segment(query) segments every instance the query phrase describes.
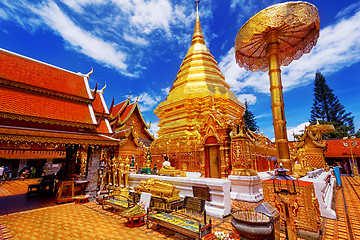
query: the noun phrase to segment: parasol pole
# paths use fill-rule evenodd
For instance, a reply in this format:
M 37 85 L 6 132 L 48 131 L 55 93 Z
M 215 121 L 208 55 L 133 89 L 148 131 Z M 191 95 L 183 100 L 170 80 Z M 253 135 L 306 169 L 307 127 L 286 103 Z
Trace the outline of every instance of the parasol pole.
M 267 34 L 266 38 L 267 42 L 266 53 L 269 63 L 269 76 L 270 84 L 271 100 L 272 104 L 271 104 L 275 137 L 275 141 L 279 157 L 279 161 L 283 163 L 284 168 L 289 169 L 289 175 L 293 174 L 292 173 L 292 167 L 290 159 L 289 147 L 288 143 L 286 127 L 285 115 L 284 106 L 281 77 L 281 72 L 280 68 L 279 59 L 280 50 L 278 40 L 278 34 L 277 30 L 273 30 L 268 33 Z

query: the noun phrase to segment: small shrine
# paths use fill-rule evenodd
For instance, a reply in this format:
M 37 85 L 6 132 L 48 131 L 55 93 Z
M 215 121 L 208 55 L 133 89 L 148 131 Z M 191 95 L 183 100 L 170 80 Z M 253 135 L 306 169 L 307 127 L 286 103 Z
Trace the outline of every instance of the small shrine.
M 111 128 L 113 131 L 112 137 L 120 140 L 118 148 L 115 150 L 114 155 L 116 158 L 127 159 L 133 159 L 133 168 L 138 169 L 144 167 L 146 160 L 146 156 L 147 150 L 154 139 L 153 135 L 148 131 L 151 123 L 149 124 L 146 123 L 143 118 L 137 101 L 131 103 L 130 100 L 130 96 L 124 101 L 111 107 L 111 112 L 109 116 L 109 120 Z
M 231 150 L 232 168 L 231 173 L 232 175 L 251 176 L 257 175 L 258 172 L 263 171 L 270 171 L 274 169 L 274 165 L 273 161 L 267 161 L 272 156 L 276 156 L 276 149 L 271 145 L 271 141 L 262 134 L 255 133 L 246 129 L 244 122 L 242 120 L 238 121 L 236 120 L 233 124 L 233 130 L 230 134 L 231 138 Z

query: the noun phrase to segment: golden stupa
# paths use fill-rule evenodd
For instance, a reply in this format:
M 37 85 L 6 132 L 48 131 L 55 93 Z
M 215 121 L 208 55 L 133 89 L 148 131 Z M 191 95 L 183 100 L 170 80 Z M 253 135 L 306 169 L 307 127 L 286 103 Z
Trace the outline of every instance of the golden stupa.
M 225 81 L 225 77 L 221 72 L 214 57 L 210 52 L 205 43 L 204 37 L 201 30 L 198 7 L 198 1 L 196 1 L 196 19 L 194 32 L 192 38 L 191 45 L 182 63 L 168 95 L 166 100 L 160 103 L 153 112 L 160 118 L 159 125 L 158 138 L 151 144 L 151 152 L 160 164 L 162 154 L 167 154 L 172 165 L 178 168 L 185 162 L 189 170 L 200 170 L 203 160 L 205 157 L 204 149 L 207 136 L 201 129 L 208 118 L 210 114 L 217 115 L 221 120 L 217 119 L 216 121 L 221 121 L 224 127 L 229 121 L 242 116 L 244 112 L 244 104 L 239 101 L 236 96 L 230 89 L 230 85 Z M 198 161 L 200 164 L 193 163 Z

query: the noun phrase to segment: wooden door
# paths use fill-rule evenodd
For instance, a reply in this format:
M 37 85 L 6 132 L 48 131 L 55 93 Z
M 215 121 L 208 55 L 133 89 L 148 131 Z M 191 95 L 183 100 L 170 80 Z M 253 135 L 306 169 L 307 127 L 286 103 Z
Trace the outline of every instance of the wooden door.
M 218 178 L 220 177 L 219 170 L 220 165 L 219 162 L 219 147 L 217 146 L 210 146 L 208 147 L 209 155 L 208 153 L 209 161 L 209 173 L 211 178 Z

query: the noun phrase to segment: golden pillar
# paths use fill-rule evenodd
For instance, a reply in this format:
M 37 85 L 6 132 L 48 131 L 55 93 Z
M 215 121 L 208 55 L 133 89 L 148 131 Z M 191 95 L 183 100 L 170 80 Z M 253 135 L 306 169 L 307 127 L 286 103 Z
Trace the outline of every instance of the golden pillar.
M 290 170 L 290 174 L 292 174 L 292 168 L 291 163 L 287 136 L 285 116 L 283 96 L 281 77 L 281 72 L 280 68 L 279 59 L 280 49 L 278 41 L 278 34 L 277 30 L 273 30 L 268 33 L 266 37 L 267 42 L 266 53 L 267 58 L 268 58 L 270 87 L 271 97 L 271 104 L 275 137 L 275 141 L 277 148 L 279 160 L 283 164 L 286 169 Z

